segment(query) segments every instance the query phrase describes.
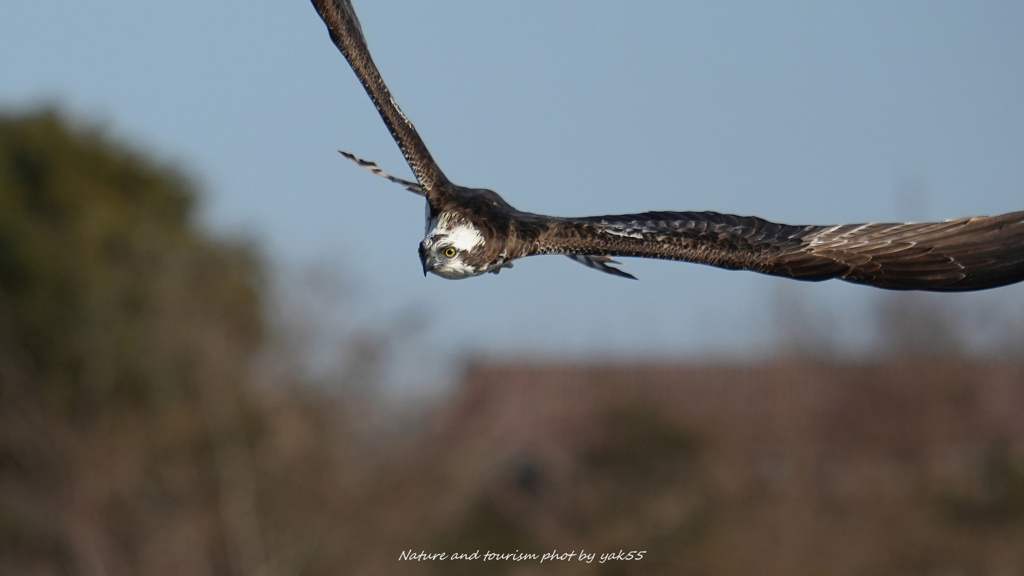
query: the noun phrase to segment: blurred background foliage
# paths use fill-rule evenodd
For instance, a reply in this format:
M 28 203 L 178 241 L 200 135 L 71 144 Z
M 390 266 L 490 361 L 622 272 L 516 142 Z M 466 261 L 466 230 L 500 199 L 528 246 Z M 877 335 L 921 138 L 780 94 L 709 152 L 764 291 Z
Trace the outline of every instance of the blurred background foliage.
M 0 117 L 0 573 L 41 575 L 204 574 L 253 575 L 418 574 L 1024 574 L 1024 376 L 1019 325 L 1011 323 L 977 355 L 964 344 L 958 312 L 949 301 L 902 295 L 880 299 L 879 355 L 857 361 L 842 357 L 819 330 L 825 315 L 812 309 L 781 310 L 778 357 L 749 361 L 467 361 L 457 383 L 413 412 L 398 412 L 379 392 L 382 365 L 395 338 L 386 324 L 341 340 L 326 354 L 345 358 L 326 372 L 307 368 L 311 345 L 286 318 L 253 243 L 217 237 L 197 225 L 197 190 L 188 177 L 97 130 L 47 110 Z M 399 562 L 400 551 L 448 552 L 649 551 L 640 562 Z

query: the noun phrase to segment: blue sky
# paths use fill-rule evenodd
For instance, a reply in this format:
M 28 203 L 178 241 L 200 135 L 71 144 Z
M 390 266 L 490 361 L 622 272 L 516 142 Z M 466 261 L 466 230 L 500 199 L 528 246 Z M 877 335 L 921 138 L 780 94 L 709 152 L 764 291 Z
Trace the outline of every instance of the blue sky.
M 793 224 L 936 219 L 1021 210 L 1024 198 L 1024 2 L 867 2 L 620 2 L 569 0 L 515 2 L 356 0 L 356 7 L 372 52 L 394 94 L 448 176 L 460 184 L 495 189 L 520 210 L 565 215 L 704 209 L 755 215 Z M 382 122 L 308 2 L 98 1 L 87 3 L 7 2 L 0 18 L 0 105 L 9 110 L 49 101 L 188 168 L 205 189 L 204 222 L 217 233 L 251 235 L 265 247 L 283 276 L 315 261 L 344 279 L 346 304 L 323 313 L 354 324 L 387 321 L 415 309 L 427 322 L 428 351 L 419 362 L 467 351 L 497 354 L 691 355 L 709 351 L 740 356 L 772 349 L 780 332 L 776 302 L 808 303 L 813 314 L 855 342 L 868 328 L 861 316 L 879 296 L 870 289 L 836 282 L 806 284 L 679 263 L 625 260 L 639 283 L 597 273 L 560 257 L 530 258 L 501 274 L 459 281 L 423 277 L 415 250 L 424 230 L 422 200 L 341 160 L 335 149 L 348 149 L 401 176 L 410 174 Z M 1024 290 L 1019 285 L 986 294 L 941 296 L 951 305 L 1020 313 Z

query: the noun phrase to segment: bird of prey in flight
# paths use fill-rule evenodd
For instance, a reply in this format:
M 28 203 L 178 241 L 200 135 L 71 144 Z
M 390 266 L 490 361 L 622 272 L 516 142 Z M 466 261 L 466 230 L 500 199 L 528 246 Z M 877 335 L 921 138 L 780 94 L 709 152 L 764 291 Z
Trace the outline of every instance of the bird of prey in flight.
M 427 199 L 427 232 L 418 249 L 424 270 L 452 280 L 510 268 L 515 259 L 531 255 L 560 254 L 603 272 L 633 278 L 613 265 L 613 257 L 644 257 L 694 262 L 730 269 L 739 269 L 816 282 L 832 278 L 894 290 L 964 291 L 991 288 L 1024 280 L 1024 211 L 989 217 L 972 217 L 929 223 L 875 223 L 826 226 L 798 226 L 774 223 L 760 218 L 705 212 L 660 212 L 568 218 L 520 212 L 491 190 L 462 187 L 449 181 L 432 157 L 414 127 L 396 103 L 372 59 L 350 0 L 312 0 L 334 41 L 362 83 L 415 175 L 415 182 L 387 175 L 373 163 L 343 152 L 346 157 Z

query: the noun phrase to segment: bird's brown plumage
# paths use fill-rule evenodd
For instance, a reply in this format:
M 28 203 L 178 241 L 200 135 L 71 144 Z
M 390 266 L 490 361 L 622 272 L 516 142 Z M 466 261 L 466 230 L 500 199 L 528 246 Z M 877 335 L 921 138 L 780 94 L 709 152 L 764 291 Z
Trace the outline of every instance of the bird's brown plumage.
M 453 195 L 450 184 L 434 160 L 412 124 L 400 109 L 388 89 L 371 57 L 356 14 L 349 0 L 311 0 L 327 27 L 331 38 L 346 58 L 370 97 L 399 147 L 420 184 L 433 210 L 440 211 Z
M 431 220 L 447 214 L 447 221 L 469 223 L 486 241 L 459 257 L 479 273 L 498 270 L 516 258 L 542 254 L 561 254 L 605 272 L 632 277 L 612 266 L 612 257 L 647 257 L 701 263 L 729 269 L 742 269 L 802 280 L 817 281 L 833 278 L 890 289 L 948 291 L 978 290 L 1024 281 L 1024 212 L 926 223 L 863 224 L 830 226 L 795 226 L 775 223 L 756 217 L 745 217 L 709 212 L 656 212 L 576 218 L 553 217 L 517 211 L 493 191 L 456 186 L 445 177 L 407 117 L 399 109 L 372 60 L 350 0 L 311 0 L 328 28 L 331 37 L 356 73 L 405 157 L 418 183 L 387 175 L 373 163 L 342 153 L 362 166 L 427 198 Z
M 611 256 L 636 256 L 702 263 L 730 269 L 743 269 L 802 280 L 818 281 L 833 278 L 890 289 L 948 291 L 977 290 L 1024 280 L 1024 211 L 992 217 L 965 218 L 929 223 L 880 223 L 833 226 L 797 226 L 778 224 L 755 217 L 742 217 L 711 212 L 650 212 L 641 214 L 554 220 L 538 237 L 531 253 L 588 254 Z

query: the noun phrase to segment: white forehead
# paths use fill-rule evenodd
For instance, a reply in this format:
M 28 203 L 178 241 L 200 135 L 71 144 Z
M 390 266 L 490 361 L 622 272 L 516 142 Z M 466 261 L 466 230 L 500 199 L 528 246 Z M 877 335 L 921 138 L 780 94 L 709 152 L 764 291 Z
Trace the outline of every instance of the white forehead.
M 435 230 L 439 233 L 448 235 L 444 242 L 450 244 L 460 251 L 468 251 L 484 243 L 484 238 L 476 228 L 468 224 L 462 223 L 446 229 L 438 228 Z
M 477 228 L 466 222 L 453 223 L 451 218 L 444 214 L 438 219 L 428 222 L 428 228 L 427 239 L 437 242 L 442 242 L 450 244 L 460 251 L 467 251 L 485 243 L 484 238 Z

